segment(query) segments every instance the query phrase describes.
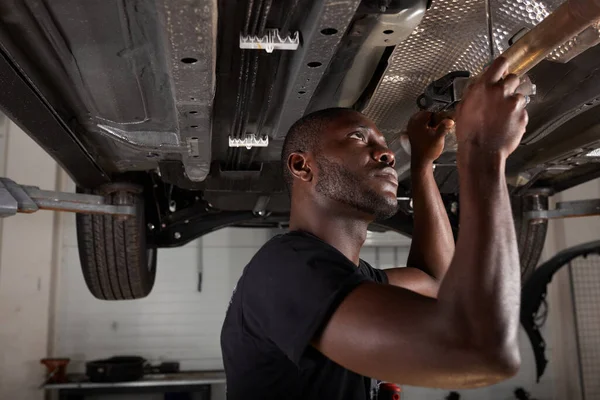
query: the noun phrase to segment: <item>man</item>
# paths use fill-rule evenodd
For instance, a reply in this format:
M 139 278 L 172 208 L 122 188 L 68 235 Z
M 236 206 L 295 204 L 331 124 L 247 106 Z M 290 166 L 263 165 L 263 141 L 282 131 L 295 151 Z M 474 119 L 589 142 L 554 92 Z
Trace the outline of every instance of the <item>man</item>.
M 412 148 L 412 172 L 415 225 L 408 267 L 378 271 L 359 259 L 359 253 L 367 232 L 367 226 L 376 218 L 391 217 L 397 209 L 394 157 L 374 124 L 358 112 L 338 109 L 327 110 L 305 117 L 291 128 L 283 148 L 284 171 L 291 189 L 290 232 L 271 239 L 247 265 L 232 298 L 221 336 L 229 399 L 369 399 L 370 378 L 401 384 L 446 388 L 466 388 L 491 384 L 510 377 L 518 370 L 520 359 L 517 343 L 520 283 L 518 253 L 504 171 L 506 157 L 516 148 L 528 122 L 524 97 L 515 93 L 520 81 L 515 75 L 506 75 L 507 63 L 500 58 L 472 85 L 457 111 L 455 119 L 458 148 L 457 160 L 461 201 L 460 229 L 455 250 L 450 227 L 433 175 L 433 163 L 443 148 L 443 136 L 453 122 L 445 121 L 435 129 L 428 127 L 430 113 L 417 114 L 407 126 Z

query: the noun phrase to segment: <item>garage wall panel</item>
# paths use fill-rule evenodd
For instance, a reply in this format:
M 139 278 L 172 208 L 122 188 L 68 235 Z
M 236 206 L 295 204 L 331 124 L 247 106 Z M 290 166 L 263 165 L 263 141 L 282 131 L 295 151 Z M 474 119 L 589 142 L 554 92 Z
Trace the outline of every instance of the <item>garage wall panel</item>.
M 586 258 L 579 257 L 571 263 L 571 274 L 573 287 L 576 322 L 576 328 L 578 339 L 579 353 L 582 378 L 583 399 L 590 400 L 600 398 L 600 345 L 600 256 L 591 255 Z
M 25 399 L 29 400 L 42 399 L 44 394 L 36 388 L 43 380 L 45 371 L 39 360 L 47 356 L 50 312 L 50 302 L 52 282 L 53 260 L 55 245 L 55 213 L 48 211 L 41 211 L 31 215 L 20 214 L 3 220 L 1 226 L 0 261 L 0 399 Z M 35 185 L 47 190 L 55 190 L 58 168 L 55 162 L 33 140 L 14 124 L 0 117 L 0 160 L 2 176 L 6 176 L 21 184 Z
M 155 288 L 147 298 L 133 301 L 113 302 L 97 300 L 87 290 L 80 269 L 77 247 L 71 245 L 65 246 L 61 273 L 62 289 L 59 295 L 59 319 L 57 323 L 57 355 L 72 357 L 74 369 L 82 369 L 85 360 L 120 354 L 139 354 L 155 362 L 163 360 L 180 360 L 182 369 L 222 369 L 222 364 L 219 340 L 220 331 L 226 309 L 233 287 L 241 269 L 257 251 L 256 238 L 262 233 L 262 243 L 266 240 L 266 232 L 237 232 L 233 230 L 207 236 L 204 246 L 201 240 L 178 249 L 161 249 L 158 254 L 158 267 Z M 235 251 L 223 244 L 236 239 L 240 245 Z M 202 271 L 201 291 L 198 291 L 199 271 Z M 230 274 L 230 268 L 235 270 L 234 278 Z

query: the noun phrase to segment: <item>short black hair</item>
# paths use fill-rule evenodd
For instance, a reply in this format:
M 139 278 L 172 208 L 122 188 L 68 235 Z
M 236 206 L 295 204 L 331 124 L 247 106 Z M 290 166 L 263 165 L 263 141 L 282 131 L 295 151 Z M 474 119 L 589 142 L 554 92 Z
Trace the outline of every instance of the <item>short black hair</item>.
M 288 159 L 291 154 L 295 152 L 300 152 L 304 153 L 317 151 L 320 141 L 321 134 L 327 125 L 341 115 L 350 112 L 357 112 L 349 108 L 327 108 L 306 115 L 294 123 L 288 132 L 285 138 L 282 150 L 281 159 L 283 177 L 290 195 L 293 183 L 293 177 L 287 165 Z

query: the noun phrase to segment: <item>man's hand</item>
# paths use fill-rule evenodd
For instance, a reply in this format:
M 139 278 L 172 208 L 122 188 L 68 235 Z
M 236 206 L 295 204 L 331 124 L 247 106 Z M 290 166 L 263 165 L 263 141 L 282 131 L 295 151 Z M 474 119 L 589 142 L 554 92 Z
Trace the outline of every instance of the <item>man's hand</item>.
M 500 57 L 469 87 L 462 102 L 458 106 L 456 116 L 456 129 L 459 151 L 459 161 L 461 153 L 474 151 L 485 154 L 499 154 L 505 159 L 517 148 L 524 133 L 528 120 L 528 115 L 525 109 L 526 101 L 524 96 L 515 92 L 520 84 L 519 78 L 513 74 L 508 74 L 508 63 L 505 59 Z
M 433 119 L 433 113 L 425 111 L 420 111 L 411 117 L 408 123 L 407 132 L 411 145 L 411 163 L 414 165 L 420 165 L 432 163 L 440 156 L 443 150 L 445 136 L 454 125 L 454 121 L 447 119 L 442 120 L 437 126 L 432 126 L 431 122 Z

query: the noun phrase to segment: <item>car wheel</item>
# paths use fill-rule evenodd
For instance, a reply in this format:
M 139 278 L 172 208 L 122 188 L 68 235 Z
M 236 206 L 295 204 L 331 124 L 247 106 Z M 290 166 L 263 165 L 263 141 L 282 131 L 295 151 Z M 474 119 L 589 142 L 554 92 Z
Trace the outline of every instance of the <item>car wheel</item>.
M 534 271 L 538 263 L 544 245 L 547 229 L 547 220 L 529 220 L 524 217 L 524 213 L 528 211 L 548 209 L 548 198 L 546 194 L 529 194 L 524 196 L 512 196 L 511 201 L 516 234 L 519 251 L 522 283 L 524 283 Z M 413 218 L 410 212 L 401 208 L 398 213 L 390 219 L 383 221 L 379 221 L 371 227 L 371 230 L 379 231 L 394 230 L 405 234 L 410 237 L 412 233 Z M 457 237 L 458 231 L 458 202 L 455 211 L 450 211 L 454 208 L 450 205 L 448 207 L 448 213 L 455 238 Z
M 148 246 L 146 242 L 146 227 L 144 213 L 144 204 L 140 189 L 126 184 L 112 187 L 116 190 L 101 190 L 100 193 L 106 196 L 111 204 L 133 204 L 136 209 L 136 216 L 124 218 L 119 216 L 103 215 L 77 214 L 76 222 L 80 261 L 83 274 L 86 284 L 92 295 L 99 299 L 112 300 L 139 299 L 147 296 L 152 289 L 155 279 L 157 250 Z
M 542 220 L 531 220 L 524 218 L 524 213 L 528 211 L 548 210 L 548 197 L 545 195 L 535 195 L 513 196 L 511 199 L 516 235 L 518 244 L 521 267 L 521 274 L 522 282 L 525 283 L 537 266 L 545 241 L 548 221 L 546 219 Z

